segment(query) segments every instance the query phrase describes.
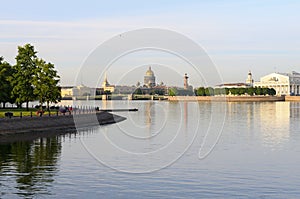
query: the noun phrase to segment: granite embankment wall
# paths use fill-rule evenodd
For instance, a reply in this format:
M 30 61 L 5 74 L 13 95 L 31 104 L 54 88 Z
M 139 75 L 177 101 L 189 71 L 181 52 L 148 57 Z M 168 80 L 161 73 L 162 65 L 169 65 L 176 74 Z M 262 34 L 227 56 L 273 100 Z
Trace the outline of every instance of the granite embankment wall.
M 93 126 L 100 125 L 110 124 L 122 121 L 126 119 L 126 118 L 106 112 L 99 112 L 95 114 L 88 114 L 74 115 L 76 116 L 71 115 L 51 116 L 52 117 L 47 116 L 39 117 L 25 117 L 21 118 L 17 117 L 9 118 L 4 118 L 0 119 L 0 135 L 6 134 L 39 131 L 44 132 L 42 131 L 64 130 L 68 130 L 73 129 Z M 77 121 L 76 126 L 74 125 Z
M 282 96 L 173 96 L 169 96 L 168 99 L 170 101 L 215 101 L 234 102 L 267 102 L 280 101 L 284 101 L 286 97 Z
M 285 96 L 285 101 L 300 101 L 300 96 Z

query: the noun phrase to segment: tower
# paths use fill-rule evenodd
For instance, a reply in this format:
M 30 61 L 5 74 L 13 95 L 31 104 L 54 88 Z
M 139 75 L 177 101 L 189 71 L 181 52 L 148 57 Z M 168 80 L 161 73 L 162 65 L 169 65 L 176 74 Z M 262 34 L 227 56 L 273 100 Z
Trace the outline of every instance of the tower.
M 185 73 L 184 78 L 184 89 L 187 90 L 188 90 L 189 86 L 188 84 L 188 80 L 189 76 L 188 78 L 187 73 Z
M 251 71 L 249 69 L 248 75 L 246 80 L 246 84 L 250 85 L 248 86 L 253 86 L 254 80 L 253 80 Z
M 105 71 L 105 75 L 104 80 L 102 84 L 103 89 L 104 88 L 110 85 L 107 79 L 107 74 Z

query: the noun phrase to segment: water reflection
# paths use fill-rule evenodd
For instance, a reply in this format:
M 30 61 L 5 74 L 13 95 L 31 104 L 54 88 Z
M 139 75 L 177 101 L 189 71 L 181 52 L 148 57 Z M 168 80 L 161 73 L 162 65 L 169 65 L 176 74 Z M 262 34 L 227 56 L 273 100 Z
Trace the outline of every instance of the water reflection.
M 61 198 L 66 197 L 73 198 L 77 196 L 87 195 L 91 198 L 95 197 L 112 198 L 120 197 L 127 198 L 144 198 L 150 195 L 156 198 L 168 198 L 172 197 L 185 198 L 189 196 L 196 198 L 213 198 L 217 196 L 228 198 L 235 198 L 237 193 L 245 193 L 246 198 L 254 194 L 253 189 L 257 194 L 253 197 L 266 196 L 265 193 L 275 193 L 270 196 L 276 196 L 282 191 L 290 198 L 300 194 L 297 186 L 300 180 L 295 173 L 299 173 L 299 142 L 300 138 L 299 133 L 300 103 L 281 102 L 275 103 L 226 103 L 227 108 L 225 127 L 219 142 L 210 156 L 202 161 L 197 158 L 200 144 L 208 128 L 215 129 L 214 121 L 211 114 L 220 114 L 224 104 L 215 103 L 169 102 L 150 102 L 123 101 L 117 102 L 108 101 L 103 103 L 99 101 L 99 106 L 110 108 L 129 108 L 136 107 L 140 111 L 132 113 L 122 112 L 128 119 L 118 124 L 85 129 L 77 133 L 67 134 L 60 136 L 55 135 L 51 138 L 37 138 L 33 134 L 30 141 L 12 141 L 8 144 L 1 143 L 4 140 L 0 137 L 0 197 L 14 197 L 29 198 L 52 197 Z M 157 168 L 161 163 L 165 165 L 182 153 L 193 140 L 194 133 L 197 128 L 199 135 L 195 143 L 176 163 L 161 171 L 145 175 L 128 175 L 108 169 L 95 160 L 81 144 L 85 144 L 95 156 L 113 168 L 124 170 L 129 168 L 134 171 Z M 109 138 L 118 146 L 135 153 L 149 153 L 149 157 L 133 157 L 120 154 L 105 144 L 105 138 Z M 156 154 L 150 152 L 160 149 L 176 137 L 169 151 L 161 151 Z M 136 142 L 127 140 L 129 136 L 136 138 Z M 155 132 L 161 132 L 155 136 Z
M 16 193 L 23 197 L 30 197 L 35 196 L 39 194 L 50 194 L 48 188 L 54 180 L 53 178 L 57 171 L 57 163 L 61 153 L 61 138 L 57 136 L 58 137 L 46 138 L 41 138 L 34 141 L 24 141 L 7 144 L 0 144 L 0 168 L 1 174 L 0 179 L 1 187 L 1 191 L 6 192 L 11 192 Z M 10 186 L 13 184 L 16 184 L 14 188 L 15 190 L 11 190 L 9 191 L 4 189 L 14 189 Z
M 290 140 L 291 126 L 291 119 L 298 118 L 300 117 L 300 103 L 296 102 L 251 102 L 247 103 L 233 102 L 228 104 L 228 110 L 227 114 L 226 125 L 237 133 L 244 136 L 248 139 L 255 139 L 261 142 L 262 146 L 271 148 L 272 149 L 276 149 L 284 144 Z M 244 130 L 244 132 L 240 132 L 240 128 Z
M 290 135 L 290 103 L 288 102 L 278 102 L 274 103 L 261 103 L 260 105 L 259 114 L 260 124 L 262 136 L 262 141 L 264 145 L 275 149 L 277 147 L 281 144 L 282 144 L 289 139 Z

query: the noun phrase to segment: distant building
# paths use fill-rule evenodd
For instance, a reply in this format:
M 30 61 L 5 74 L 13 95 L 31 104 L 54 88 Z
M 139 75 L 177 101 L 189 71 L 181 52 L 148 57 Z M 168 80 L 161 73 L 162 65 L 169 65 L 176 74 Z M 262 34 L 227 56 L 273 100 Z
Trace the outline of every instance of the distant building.
M 154 73 L 151 69 L 151 65 L 148 70 L 147 70 L 145 75 L 144 78 L 144 86 L 150 88 L 154 87 L 156 85 Z
M 187 73 L 185 73 L 184 78 L 184 89 L 187 90 L 188 90 L 188 85 L 189 87 L 188 83 L 188 80 L 189 76 L 188 78 Z
M 105 77 L 103 83 L 102 82 L 102 87 L 104 91 L 105 93 L 105 91 L 109 91 L 109 92 L 113 93 L 115 89 L 115 86 L 114 85 L 110 85 L 107 79 L 107 76 L 105 72 Z
M 249 71 L 248 74 L 247 78 L 245 82 L 246 83 L 225 83 L 218 85 L 214 86 L 217 88 L 246 88 L 253 87 L 254 80 L 253 80 L 251 71 Z
M 114 93 L 119 94 L 130 94 L 134 93 L 137 88 L 138 87 L 133 86 L 117 85 L 116 85 L 114 89 Z
M 253 80 L 251 71 L 249 71 L 248 74 L 246 81 L 246 84 L 248 84 L 248 86 L 253 87 L 254 80 Z
M 268 75 L 264 76 L 260 78 L 260 82 L 254 82 L 254 86 L 257 87 L 261 87 L 274 88 L 276 91 L 276 95 L 300 95 L 300 73 L 294 71 L 290 73 L 272 73 Z
M 86 86 L 82 84 L 80 85 L 75 87 L 74 86 L 72 90 L 73 94 L 73 97 L 87 96 L 91 96 L 95 95 L 96 91 L 96 89 L 95 88 L 91 88 Z
M 96 90 L 95 88 L 91 88 L 84 85 L 80 85 L 78 86 L 69 86 L 61 87 L 61 95 L 63 99 L 70 99 L 74 97 L 91 96 L 95 95 Z
M 72 98 L 73 96 L 73 90 L 74 86 L 65 86 L 61 87 L 61 97 L 64 98 Z

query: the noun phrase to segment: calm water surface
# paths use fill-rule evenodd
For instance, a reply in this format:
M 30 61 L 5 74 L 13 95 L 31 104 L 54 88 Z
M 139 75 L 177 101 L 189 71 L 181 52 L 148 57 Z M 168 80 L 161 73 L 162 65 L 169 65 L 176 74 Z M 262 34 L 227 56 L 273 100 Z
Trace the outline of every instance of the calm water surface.
M 109 101 L 96 104 L 103 108 L 138 108 L 139 112 L 117 112 L 128 119 L 118 124 L 79 130 L 78 132 L 26 141 L 0 143 L 0 198 L 81 198 L 85 196 L 89 198 L 300 198 L 300 192 L 300 103 L 294 102 L 259 103 L 208 103 L 186 102 L 175 103 L 154 101 Z

